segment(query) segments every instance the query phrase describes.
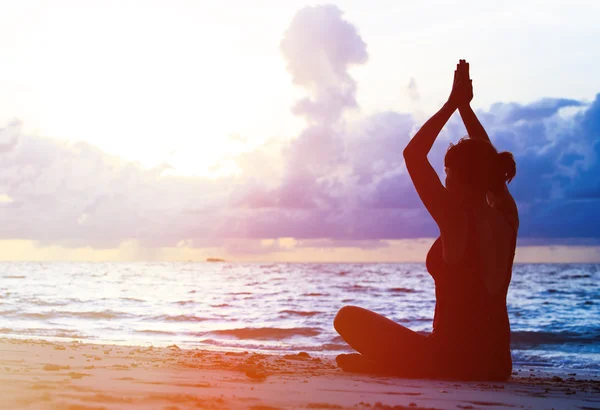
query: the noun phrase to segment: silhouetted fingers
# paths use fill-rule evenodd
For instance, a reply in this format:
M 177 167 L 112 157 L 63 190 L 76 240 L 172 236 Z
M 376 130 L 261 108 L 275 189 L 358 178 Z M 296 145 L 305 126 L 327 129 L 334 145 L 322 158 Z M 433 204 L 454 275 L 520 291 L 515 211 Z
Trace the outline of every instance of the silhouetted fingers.
M 467 80 L 469 77 L 468 64 L 464 59 L 461 59 L 460 62 L 460 70 L 461 78 L 465 80 Z
M 462 81 L 468 84 L 468 82 L 470 78 L 469 73 L 469 65 L 465 60 L 461 60 L 461 75 L 460 73 L 461 81 Z

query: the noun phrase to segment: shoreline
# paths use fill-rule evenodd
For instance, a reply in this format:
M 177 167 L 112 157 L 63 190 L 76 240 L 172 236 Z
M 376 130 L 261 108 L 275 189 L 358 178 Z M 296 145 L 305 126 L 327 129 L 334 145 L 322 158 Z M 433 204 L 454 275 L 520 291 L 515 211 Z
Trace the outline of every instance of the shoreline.
M 409 409 L 546 408 L 600 408 L 600 375 L 578 370 L 552 369 L 516 367 L 509 382 L 483 382 L 439 381 L 350 374 L 342 372 L 335 364 L 334 355 L 292 354 L 267 354 L 252 352 L 182 349 L 174 345 L 167 347 L 150 347 L 22 339 L 0 338 L 1 408 L 20 409 L 98 410 L 107 409 L 186 409 L 190 408 L 271 410 L 292 408 L 333 409 Z

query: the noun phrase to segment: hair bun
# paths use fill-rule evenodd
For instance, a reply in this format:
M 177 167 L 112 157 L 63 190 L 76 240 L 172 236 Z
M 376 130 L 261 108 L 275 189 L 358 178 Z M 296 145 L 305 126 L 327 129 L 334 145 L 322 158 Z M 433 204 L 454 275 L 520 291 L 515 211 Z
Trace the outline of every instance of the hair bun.
M 515 177 L 516 173 L 516 163 L 512 154 L 512 153 L 504 151 L 498 154 L 498 158 L 499 168 L 503 176 L 504 182 L 510 183 L 513 178 Z

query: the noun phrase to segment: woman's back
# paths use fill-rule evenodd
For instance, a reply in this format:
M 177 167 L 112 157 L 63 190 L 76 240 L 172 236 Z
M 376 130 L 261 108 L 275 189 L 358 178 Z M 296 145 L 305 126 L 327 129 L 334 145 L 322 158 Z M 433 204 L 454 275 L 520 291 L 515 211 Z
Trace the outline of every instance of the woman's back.
M 443 253 L 442 238 L 438 239 L 429 252 L 427 259 L 427 268 L 436 281 L 436 307 L 432 338 L 438 353 L 438 360 L 447 375 L 465 378 L 494 378 L 501 379 L 509 376 L 512 365 L 510 357 L 510 328 L 506 306 L 506 296 L 511 275 L 516 235 L 503 216 L 493 208 L 466 209 L 464 247 L 462 256 L 451 263 L 446 262 Z
M 476 252 L 483 279 L 487 290 L 491 295 L 495 295 L 503 291 L 509 280 L 513 262 L 515 249 L 513 243 L 516 238 L 516 231 L 502 214 L 494 208 L 488 207 L 484 207 L 480 212 L 475 214 L 475 238 Z
M 454 219 L 455 223 L 442 229 L 440 234 L 443 259 L 447 264 L 455 264 L 463 258 L 468 246 L 469 235 L 473 235 L 473 253 L 471 257 L 476 258 L 484 282 L 489 293 L 493 295 L 502 291 L 508 279 L 512 266 L 514 255 L 513 241 L 516 237 L 516 227 L 511 226 L 510 218 L 494 207 L 483 205 L 470 210 L 468 215 L 464 210 Z

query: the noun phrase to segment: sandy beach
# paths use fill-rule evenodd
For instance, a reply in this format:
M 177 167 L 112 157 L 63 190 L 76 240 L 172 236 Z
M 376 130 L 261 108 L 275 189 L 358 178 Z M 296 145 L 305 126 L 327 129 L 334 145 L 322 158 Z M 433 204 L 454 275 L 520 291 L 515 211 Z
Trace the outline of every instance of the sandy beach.
M 1 399 L 0 407 L 4 409 L 51 409 L 74 410 L 127 409 L 249 409 L 260 410 L 298 408 L 321 409 L 452 409 L 513 408 L 542 409 L 600 409 L 600 379 L 594 374 L 546 372 L 535 369 L 516 369 L 510 381 L 505 383 L 415 380 L 347 374 L 336 368 L 333 356 L 319 357 L 305 353 L 282 355 L 267 355 L 250 352 L 223 352 L 180 348 L 174 345 L 166 348 L 53 342 L 37 340 L 0 339 Z

